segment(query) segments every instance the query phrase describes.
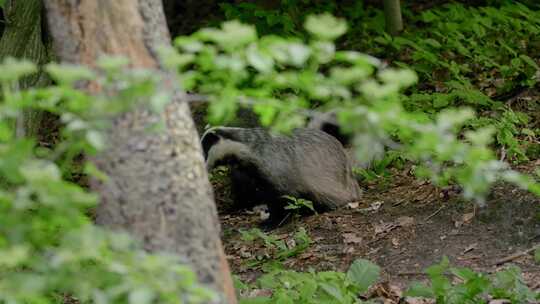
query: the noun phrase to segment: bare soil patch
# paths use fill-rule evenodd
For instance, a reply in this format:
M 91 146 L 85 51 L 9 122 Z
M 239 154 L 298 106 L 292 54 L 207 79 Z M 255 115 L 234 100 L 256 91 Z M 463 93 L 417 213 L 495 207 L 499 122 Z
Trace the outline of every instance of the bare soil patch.
M 473 203 L 464 201 L 456 188 L 439 189 L 426 182 L 419 181 L 409 174 L 409 170 L 394 171 L 391 180 L 364 185 L 365 193 L 361 201 L 341 210 L 307 217 L 295 218 L 271 233 L 288 242 L 300 227 L 305 228 L 314 243 L 305 251 L 284 261 L 286 268 L 302 271 L 310 269 L 346 271 L 350 264 L 357 258 L 367 259 L 379 265 L 382 269 L 381 283 L 404 289 L 413 281 L 427 279 L 422 270 L 439 261 L 446 255 L 454 266 L 462 266 L 486 273 L 492 273 L 511 263 L 520 267 L 529 286 L 534 289 L 540 289 L 540 265 L 535 263 L 532 252 L 522 253 L 540 243 L 540 199 L 527 192 L 505 184 L 496 185 L 489 197 L 486 208 L 476 209 Z M 245 281 L 252 282 L 261 274 L 261 268 L 252 266 L 249 262 L 267 256 L 266 248 L 258 243 L 250 243 L 242 240 L 239 230 L 254 228 L 260 222 L 259 215 L 248 211 L 232 213 L 222 211 L 220 215 L 226 250 L 233 272 Z M 223 185 L 216 185 L 218 202 L 226 204 L 227 193 Z M 539 160 L 520 167 L 520 171 L 533 171 L 539 164 Z

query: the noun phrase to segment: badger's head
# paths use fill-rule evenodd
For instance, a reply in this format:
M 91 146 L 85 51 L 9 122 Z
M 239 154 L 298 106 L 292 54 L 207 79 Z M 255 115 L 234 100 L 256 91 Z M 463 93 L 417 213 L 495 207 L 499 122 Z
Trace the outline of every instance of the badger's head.
M 343 146 L 349 146 L 351 143 L 351 136 L 341 131 L 339 123 L 337 119 L 337 115 L 335 111 L 331 111 L 314 116 L 307 125 L 308 128 L 320 130 L 332 136 L 338 140 Z
M 244 128 L 222 127 L 215 127 L 206 131 L 201 138 L 201 143 L 208 170 L 210 170 L 220 165 L 234 163 L 249 162 L 253 157 L 252 152 L 249 146 L 242 137 Z

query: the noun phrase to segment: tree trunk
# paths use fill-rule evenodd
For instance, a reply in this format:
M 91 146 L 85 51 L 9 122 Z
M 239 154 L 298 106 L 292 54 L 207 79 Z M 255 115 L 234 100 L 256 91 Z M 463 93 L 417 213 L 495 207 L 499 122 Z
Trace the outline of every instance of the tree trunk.
M 95 160 L 98 167 L 109 175 L 110 179 L 104 183 L 94 182 L 93 186 L 101 195 L 101 203 L 97 210 L 97 222 L 113 228 L 126 230 L 140 240 L 148 251 L 165 251 L 177 254 L 192 266 L 199 274 L 199 281 L 223 293 L 226 298 L 221 302 L 236 303 L 232 281 L 219 236 L 219 223 L 197 134 L 186 103 L 182 103 L 177 93 L 175 99 L 160 116 L 142 109 L 134 110 L 115 119 L 109 134 L 110 147 Z M 46 0 L 47 15 L 56 53 L 65 62 L 94 66 L 97 56 L 101 54 L 121 55 L 129 57 L 133 66 L 159 69 L 155 54 L 155 46 L 171 43 L 165 22 L 161 0 Z M 157 134 L 148 132 L 147 128 L 161 118 L 165 121 L 166 129 Z
M 42 11 L 43 5 L 41 0 L 10 0 L 5 3 L 4 9 L 5 27 L 0 42 L 0 61 L 7 57 L 13 57 L 19 59 L 25 58 L 41 66 L 49 62 L 51 58 L 50 46 L 45 37 L 42 26 Z M 46 134 L 41 134 L 41 123 L 44 118 L 51 119 L 42 112 L 32 110 L 28 110 L 23 113 L 22 117 L 23 121 L 19 125 L 23 128 L 18 133 L 21 135 L 32 136 L 36 136 L 40 138 L 46 137 Z M 50 84 L 50 78 L 40 70 L 38 73 L 23 78 L 20 82 L 20 88 L 26 88 L 36 86 L 44 86 Z
M 384 0 L 384 8 L 386 23 L 386 27 L 387 31 L 393 36 L 397 35 L 403 30 L 403 26 L 400 2 L 399 0 Z

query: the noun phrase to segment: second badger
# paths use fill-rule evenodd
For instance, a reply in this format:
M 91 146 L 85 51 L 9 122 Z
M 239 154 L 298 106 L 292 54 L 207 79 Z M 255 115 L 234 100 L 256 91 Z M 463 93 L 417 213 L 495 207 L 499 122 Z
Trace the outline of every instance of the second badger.
M 316 129 L 296 129 L 289 135 L 278 135 L 259 128 L 244 128 L 216 127 L 205 131 L 201 140 L 208 171 L 219 165 L 230 165 L 233 191 L 238 202 L 256 201 L 267 204 L 270 212 L 269 224 L 277 224 L 284 215 L 284 195 L 307 199 L 313 202 L 315 208 L 319 211 L 332 210 L 360 198 L 361 191 L 353 175 L 351 166 L 341 144 L 331 135 Z

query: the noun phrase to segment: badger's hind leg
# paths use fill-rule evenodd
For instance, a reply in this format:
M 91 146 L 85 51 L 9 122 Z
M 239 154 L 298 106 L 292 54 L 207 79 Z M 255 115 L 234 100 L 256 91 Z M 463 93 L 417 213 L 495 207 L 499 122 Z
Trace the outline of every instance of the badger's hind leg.
M 266 193 L 270 195 L 267 199 L 267 205 L 269 213 L 269 218 L 264 221 L 260 223 L 261 228 L 265 230 L 271 230 L 276 228 L 280 226 L 290 219 L 290 215 L 291 211 L 285 209 L 288 203 L 288 200 L 282 196 L 276 195 L 278 194 L 274 192 L 272 195 L 270 191 Z

